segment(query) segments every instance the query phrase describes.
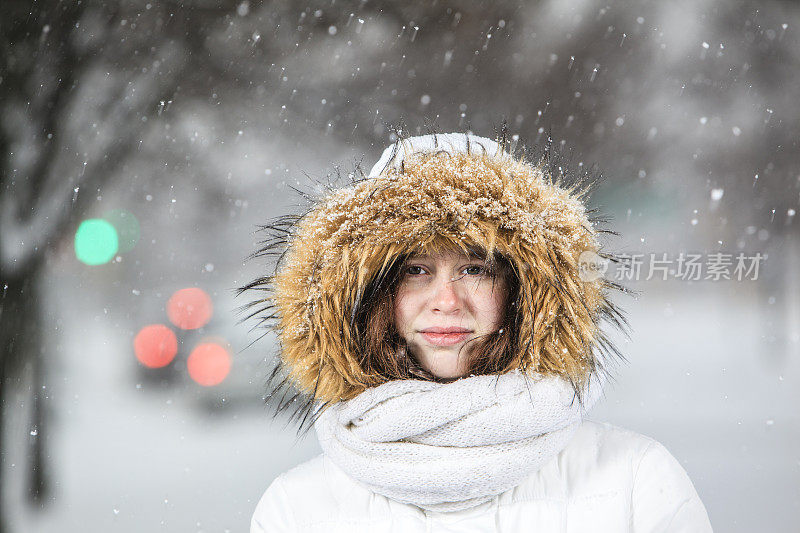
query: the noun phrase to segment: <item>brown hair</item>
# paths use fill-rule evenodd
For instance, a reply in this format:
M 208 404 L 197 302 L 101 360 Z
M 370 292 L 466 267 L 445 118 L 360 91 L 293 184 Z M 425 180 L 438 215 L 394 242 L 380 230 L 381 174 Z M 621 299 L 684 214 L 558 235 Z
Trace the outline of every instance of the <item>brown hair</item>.
M 376 385 L 389 380 L 408 379 L 421 379 L 430 381 L 445 382 L 455 379 L 438 378 L 420 366 L 394 325 L 393 314 L 397 288 L 410 257 L 417 253 L 440 251 L 460 253 L 464 252 L 443 240 L 435 239 L 423 251 L 415 249 L 395 259 L 384 275 L 379 275 L 368 284 L 352 321 L 355 332 L 360 367 L 364 373 L 377 378 Z M 506 371 L 514 356 L 513 350 L 517 344 L 519 279 L 511 261 L 496 252 L 490 258 L 484 249 L 476 246 L 469 246 L 469 255 L 484 262 L 493 280 L 502 279 L 505 283 L 505 312 L 497 331 L 484 335 L 468 343 L 470 354 L 467 375 L 497 374 Z

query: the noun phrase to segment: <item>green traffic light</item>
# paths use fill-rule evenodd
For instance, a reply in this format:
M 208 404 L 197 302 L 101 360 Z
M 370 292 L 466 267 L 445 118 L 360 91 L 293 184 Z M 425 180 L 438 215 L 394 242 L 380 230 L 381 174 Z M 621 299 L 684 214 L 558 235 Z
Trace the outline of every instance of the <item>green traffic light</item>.
M 78 260 L 88 265 L 99 265 L 109 262 L 117 253 L 119 245 L 117 232 L 113 225 L 103 219 L 87 219 L 81 223 L 75 235 L 75 252 Z

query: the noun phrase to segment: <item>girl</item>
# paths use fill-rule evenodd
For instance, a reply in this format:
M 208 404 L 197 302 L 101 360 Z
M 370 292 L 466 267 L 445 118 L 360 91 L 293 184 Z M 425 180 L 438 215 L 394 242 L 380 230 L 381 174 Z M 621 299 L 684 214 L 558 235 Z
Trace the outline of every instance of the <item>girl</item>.
M 388 148 L 370 172 L 345 188 L 330 191 L 303 216 L 283 218 L 268 226 L 279 238 L 265 244 L 262 254 L 285 249 L 275 273 L 244 288 L 268 290 L 268 297 L 253 303 L 264 320 L 275 319 L 282 359 L 273 376 L 284 376 L 275 389 L 297 391 L 280 407 L 297 406 L 295 413 L 314 425 L 323 454 L 275 478 L 264 494 L 252 517 L 251 532 L 427 532 L 436 531 L 637 532 L 711 532 L 706 511 L 685 471 L 661 444 L 645 436 L 583 417 L 601 395 L 613 357 L 620 356 L 600 326 L 603 321 L 622 328 L 625 320 L 608 293 L 622 288 L 581 266 L 587 259 L 613 258 L 599 249 L 598 234 L 581 201 L 585 193 L 552 177 L 545 158 L 533 164 L 506 152 L 505 133 L 498 142 L 468 134 L 437 134 L 402 139 Z

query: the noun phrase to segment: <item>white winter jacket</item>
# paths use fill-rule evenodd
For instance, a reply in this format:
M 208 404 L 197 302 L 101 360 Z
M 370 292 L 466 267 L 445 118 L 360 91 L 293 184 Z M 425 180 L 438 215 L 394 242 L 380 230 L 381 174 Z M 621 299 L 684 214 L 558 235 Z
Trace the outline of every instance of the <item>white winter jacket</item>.
M 322 454 L 279 476 L 268 488 L 258 504 L 251 521 L 251 533 L 306 532 L 364 532 L 377 533 L 451 532 L 624 533 L 702 533 L 712 531 L 706 511 L 686 472 L 664 446 L 652 439 L 608 424 L 585 420 L 567 447 L 518 486 L 475 508 L 458 512 L 440 513 L 425 511 L 415 506 L 394 501 L 370 491 L 353 480 Z

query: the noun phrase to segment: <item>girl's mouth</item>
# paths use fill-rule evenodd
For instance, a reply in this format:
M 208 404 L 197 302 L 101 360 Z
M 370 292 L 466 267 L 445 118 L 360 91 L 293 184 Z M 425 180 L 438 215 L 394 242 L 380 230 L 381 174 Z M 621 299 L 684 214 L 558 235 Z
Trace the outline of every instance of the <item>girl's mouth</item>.
M 457 344 L 465 340 L 469 337 L 470 333 L 466 331 L 464 332 L 444 333 L 422 332 L 422 336 L 431 344 L 439 346 L 449 346 Z

